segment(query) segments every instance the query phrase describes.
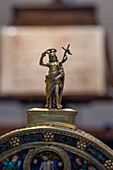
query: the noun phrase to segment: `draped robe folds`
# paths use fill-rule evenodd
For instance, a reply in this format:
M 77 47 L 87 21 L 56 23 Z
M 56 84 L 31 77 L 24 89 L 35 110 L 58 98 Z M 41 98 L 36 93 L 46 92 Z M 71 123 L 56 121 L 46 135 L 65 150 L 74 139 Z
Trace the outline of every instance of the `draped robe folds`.
M 45 79 L 46 84 L 46 88 L 47 100 L 46 98 L 47 102 L 46 100 L 47 103 L 45 104 L 50 105 L 51 102 L 52 109 L 54 107 L 55 109 L 56 105 L 55 107 L 56 102 L 56 98 L 55 89 L 57 84 L 59 88 L 58 92 L 59 98 L 59 105 L 61 102 L 63 89 L 64 83 L 64 71 L 62 65 L 61 66 L 60 65 L 56 66 L 57 68 L 58 69 L 54 71 L 53 69 L 51 73 L 50 71 L 47 76 L 46 74 L 46 81 Z M 54 79 L 59 78 L 56 80 Z

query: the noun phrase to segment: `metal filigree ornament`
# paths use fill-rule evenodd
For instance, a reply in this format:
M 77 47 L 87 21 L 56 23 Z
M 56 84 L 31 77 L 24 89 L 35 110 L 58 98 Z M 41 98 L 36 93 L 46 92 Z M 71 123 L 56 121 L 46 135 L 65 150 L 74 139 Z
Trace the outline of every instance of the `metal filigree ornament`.
M 47 132 L 44 136 L 44 140 L 48 142 L 49 142 L 53 141 L 54 137 L 54 136 L 51 132 Z
M 81 140 L 77 142 L 77 148 L 82 150 L 85 151 L 87 146 L 86 142 Z
M 110 160 L 106 160 L 105 165 L 106 169 L 109 170 L 113 170 L 113 162 Z
M 10 141 L 10 145 L 13 147 L 19 146 L 20 144 L 20 139 L 17 137 L 12 137 Z

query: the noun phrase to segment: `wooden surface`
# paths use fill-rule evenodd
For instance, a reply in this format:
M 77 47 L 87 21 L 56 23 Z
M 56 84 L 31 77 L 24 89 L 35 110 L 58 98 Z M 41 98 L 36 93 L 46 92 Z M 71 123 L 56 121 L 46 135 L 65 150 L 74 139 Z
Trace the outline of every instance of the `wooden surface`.
M 96 24 L 95 13 L 95 8 L 91 6 L 89 7 L 85 7 L 79 6 L 71 7 L 60 5 L 62 6 L 51 6 L 44 8 L 39 8 L 35 7 L 33 8 L 25 7 L 19 8 L 15 8 L 14 12 L 15 16 L 13 21 L 12 24 L 15 25 L 34 26 L 39 25 L 44 26 L 57 25 L 94 25 Z

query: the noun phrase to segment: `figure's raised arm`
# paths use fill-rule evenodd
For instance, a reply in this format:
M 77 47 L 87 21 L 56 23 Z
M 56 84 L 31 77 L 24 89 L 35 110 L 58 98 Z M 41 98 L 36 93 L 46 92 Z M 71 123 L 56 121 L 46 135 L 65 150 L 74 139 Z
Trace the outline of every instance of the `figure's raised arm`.
M 43 58 L 46 56 L 46 52 L 42 53 L 39 63 L 41 66 L 48 66 L 48 64 L 43 62 Z
M 59 64 L 61 65 L 68 59 L 67 55 L 65 55 L 62 60 Z
M 72 54 L 69 49 L 70 45 L 69 43 L 66 49 L 63 47 L 62 47 L 64 50 L 65 51 L 64 54 L 62 61 L 58 64 L 62 65 L 67 59 L 67 54 L 66 56 L 67 52 L 69 55 L 73 55 Z

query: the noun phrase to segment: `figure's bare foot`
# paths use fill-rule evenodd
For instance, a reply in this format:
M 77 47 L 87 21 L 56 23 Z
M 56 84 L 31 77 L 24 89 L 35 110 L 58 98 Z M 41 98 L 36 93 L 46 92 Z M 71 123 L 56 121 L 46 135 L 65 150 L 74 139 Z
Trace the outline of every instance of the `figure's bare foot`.
M 58 106 L 57 104 L 57 109 L 62 109 L 62 105 L 60 103 Z
M 62 105 L 60 103 L 60 107 L 62 110 Z
M 46 108 L 51 109 L 52 107 L 51 106 L 46 104 L 45 107 Z
M 51 109 L 53 107 L 50 106 L 47 108 Z
M 45 107 L 48 108 L 48 104 L 46 104 Z

